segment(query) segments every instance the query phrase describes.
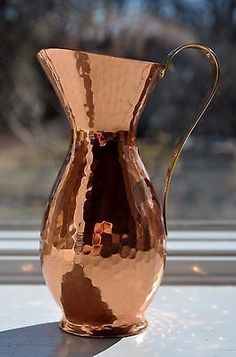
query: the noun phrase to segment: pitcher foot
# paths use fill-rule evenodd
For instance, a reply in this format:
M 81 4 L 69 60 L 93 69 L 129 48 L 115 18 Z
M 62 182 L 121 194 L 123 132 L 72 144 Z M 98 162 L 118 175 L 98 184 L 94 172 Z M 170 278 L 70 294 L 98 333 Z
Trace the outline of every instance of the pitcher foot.
M 127 325 L 115 326 L 110 324 L 100 325 L 78 324 L 71 323 L 67 319 L 63 318 L 59 323 L 59 327 L 65 332 L 76 335 L 81 336 L 100 338 L 119 337 L 123 337 L 135 335 L 140 333 L 146 328 L 148 324 L 145 319 L 140 319 L 140 321 L 134 324 Z

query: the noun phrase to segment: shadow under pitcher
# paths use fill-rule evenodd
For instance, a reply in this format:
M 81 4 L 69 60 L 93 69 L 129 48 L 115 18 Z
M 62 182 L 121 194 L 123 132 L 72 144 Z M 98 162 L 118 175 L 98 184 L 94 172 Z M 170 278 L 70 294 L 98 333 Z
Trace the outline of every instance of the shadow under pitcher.
M 167 197 L 171 179 L 176 162 L 186 141 L 206 110 L 216 91 L 219 80 L 219 67 L 216 56 L 210 48 L 197 44 L 187 44 L 176 49 L 168 54 L 163 64 L 113 57 L 74 50 L 58 49 L 43 49 L 38 54 L 38 58 L 57 94 L 66 113 L 71 126 L 72 136 L 70 147 L 63 165 L 59 173 L 49 199 L 42 227 L 40 252 L 43 275 L 50 290 L 63 312 L 63 317 L 59 325 L 65 331 L 77 335 L 99 337 L 127 336 L 139 333 L 147 326 L 144 313 L 161 282 L 166 258 L 166 239 L 167 235 L 166 212 Z M 175 55 L 185 49 L 197 49 L 204 53 L 211 64 L 212 76 L 211 87 L 203 104 L 186 133 L 180 140 L 173 154 L 167 173 L 162 206 L 157 197 L 152 184 L 139 156 L 136 140 L 136 129 L 138 120 L 148 97 L 158 78 L 163 77 Z

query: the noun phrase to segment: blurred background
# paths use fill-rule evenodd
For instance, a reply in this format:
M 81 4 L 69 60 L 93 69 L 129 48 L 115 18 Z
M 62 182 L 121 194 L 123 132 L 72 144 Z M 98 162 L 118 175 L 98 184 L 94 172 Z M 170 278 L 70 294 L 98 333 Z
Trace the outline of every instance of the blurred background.
M 42 48 L 51 47 L 72 48 L 132 58 L 162 62 L 169 51 L 182 44 L 193 42 L 203 43 L 213 48 L 218 55 L 222 71 L 222 77 L 219 90 L 209 110 L 187 144 L 176 169 L 169 198 L 168 217 L 171 221 L 226 222 L 236 220 L 236 122 L 235 118 L 236 102 L 236 1 L 232 0 L 109 0 L 84 1 L 78 0 L 0 0 L 0 187 L 0 222 L 4 223 L 21 222 L 27 224 L 35 223 L 39 227 L 50 190 L 66 154 L 70 139 L 70 133 L 65 115 L 55 94 L 36 59 L 36 52 Z M 208 90 L 210 83 L 210 70 L 206 58 L 194 50 L 188 50 L 175 60 L 174 65 L 165 77 L 159 81 L 140 120 L 138 130 L 138 140 L 141 156 L 160 197 L 162 196 L 163 180 L 172 151 L 179 137 L 183 134 Z

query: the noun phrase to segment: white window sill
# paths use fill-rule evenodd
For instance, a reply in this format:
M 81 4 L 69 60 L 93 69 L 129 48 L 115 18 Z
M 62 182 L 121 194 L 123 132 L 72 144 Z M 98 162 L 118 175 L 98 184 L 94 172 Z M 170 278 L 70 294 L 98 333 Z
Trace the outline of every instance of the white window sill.
M 61 317 L 61 312 L 52 297 L 47 287 L 42 285 L 16 285 L 8 286 L 0 285 L 0 304 L 2 308 L 0 312 L 0 344 L 1 356 L 23 357 L 76 356 L 92 356 L 113 357 L 128 356 L 143 357 L 147 356 L 186 357 L 212 356 L 225 357 L 235 356 L 236 346 L 235 338 L 236 324 L 235 316 L 236 312 L 236 287 L 214 286 L 161 286 L 154 298 L 145 315 L 149 323 L 148 328 L 141 334 L 127 338 L 119 339 L 94 339 L 82 338 L 61 332 L 56 323 Z

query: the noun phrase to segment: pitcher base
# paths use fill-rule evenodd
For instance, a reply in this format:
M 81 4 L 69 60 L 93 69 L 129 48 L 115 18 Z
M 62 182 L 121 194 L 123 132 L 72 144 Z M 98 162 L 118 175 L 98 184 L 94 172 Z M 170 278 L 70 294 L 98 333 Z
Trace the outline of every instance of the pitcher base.
M 148 324 L 145 319 L 140 319 L 140 322 L 134 324 L 128 325 L 115 326 L 111 325 L 97 325 L 97 326 L 85 324 L 74 324 L 63 318 L 59 323 L 59 327 L 65 332 L 76 335 L 81 336 L 93 337 L 96 338 L 123 337 L 135 335 L 140 333 L 146 328 Z

